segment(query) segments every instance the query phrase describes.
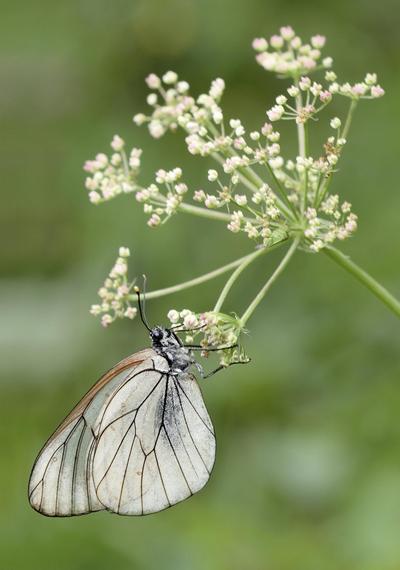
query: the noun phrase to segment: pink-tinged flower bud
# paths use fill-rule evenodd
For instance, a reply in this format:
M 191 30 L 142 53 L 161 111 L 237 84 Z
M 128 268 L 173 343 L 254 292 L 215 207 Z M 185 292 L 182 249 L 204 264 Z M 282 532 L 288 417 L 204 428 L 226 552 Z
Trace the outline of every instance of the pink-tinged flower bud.
M 283 38 L 281 36 L 275 35 L 270 38 L 270 42 L 271 46 L 275 49 L 279 49 L 283 46 L 284 42 Z
M 371 87 L 371 95 L 376 98 L 383 96 L 385 93 L 384 89 L 381 86 L 377 85 Z
M 153 73 L 149 75 L 148 75 L 146 79 L 146 82 L 149 88 L 152 89 L 157 89 L 160 87 L 161 83 L 161 81 L 159 77 Z
M 311 38 L 311 43 L 314 48 L 319 49 L 323 48 L 326 42 L 326 37 L 321 35 L 316 35 Z
M 266 39 L 264 38 L 255 38 L 252 43 L 252 45 L 253 49 L 260 52 L 265 51 L 268 47 L 268 43 Z

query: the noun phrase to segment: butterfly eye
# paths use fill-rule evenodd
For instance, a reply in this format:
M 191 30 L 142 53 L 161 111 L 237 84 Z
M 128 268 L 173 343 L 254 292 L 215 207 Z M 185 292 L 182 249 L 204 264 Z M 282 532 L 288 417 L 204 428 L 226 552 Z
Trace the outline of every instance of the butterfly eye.
M 162 339 L 163 335 L 162 331 L 159 329 L 154 329 L 151 331 L 151 335 L 152 339 L 157 341 L 158 340 Z

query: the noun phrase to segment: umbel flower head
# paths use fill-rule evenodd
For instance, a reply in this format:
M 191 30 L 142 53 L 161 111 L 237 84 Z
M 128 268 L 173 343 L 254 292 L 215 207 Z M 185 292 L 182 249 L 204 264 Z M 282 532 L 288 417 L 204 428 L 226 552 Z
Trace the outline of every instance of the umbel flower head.
M 95 159 L 85 163 L 86 184 L 91 202 L 97 204 L 129 192 L 144 210 L 149 228 L 158 228 L 181 212 L 221 221 L 230 233 L 247 237 L 259 249 L 267 251 L 287 241 L 294 240 L 296 246 L 309 253 L 316 253 L 352 236 L 357 229 L 358 219 L 350 203 L 331 190 L 332 182 L 348 139 L 352 117 L 360 100 L 380 98 L 384 93 L 375 73 L 367 72 L 363 80 L 352 83 L 341 81 L 333 67 L 333 58 L 323 53 L 326 42 L 325 36 L 315 35 L 306 42 L 288 25 L 269 38 L 256 38 L 253 42 L 256 61 L 262 68 L 289 81 L 283 92 L 269 103 L 257 129 L 249 130 L 239 116 L 226 116 L 221 104 L 226 84 L 222 78 L 213 79 L 207 91 L 197 96 L 192 94 L 189 83 L 173 71 L 168 71 L 160 77 L 152 73 L 145 79 L 150 91 L 147 100 L 149 111 L 136 114 L 133 119 L 136 126 L 146 125 L 151 137 L 158 139 L 169 133 L 183 132 L 188 153 L 198 157 L 215 159 L 215 166 L 206 170 L 199 187 L 188 188 L 181 167 L 157 169 L 152 180 L 144 184 L 140 182 L 142 151 L 135 147 L 127 153 L 125 141 L 116 134 L 112 140 L 110 155 L 98 154 Z M 92 313 L 102 315 L 102 324 L 107 325 L 118 317 L 134 317 L 130 287 L 123 269 L 126 258 L 120 254 L 116 264 L 123 272 L 110 275 L 101 291 L 101 303 L 92 307 Z M 231 341 L 243 329 L 244 323 L 255 307 L 251 304 L 246 314 L 234 324 L 218 310 L 204 313 L 218 320 L 215 330 L 203 319 L 203 343 L 228 341 L 221 332 L 227 327 Z M 292 121 L 298 142 L 297 152 L 290 157 L 283 153 L 279 126 L 281 121 Z M 326 133 L 322 147 L 312 137 L 311 128 L 316 120 L 325 123 Z M 184 321 L 200 319 L 198 311 L 191 311 L 184 317 L 182 311 L 175 313 Z M 328 110 L 335 99 L 335 114 Z M 338 111 L 342 99 L 343 113 Z
M 336 96 L 350 99 L 351 115 L 358 100 L 380 98 L 384 92 L 377 82 L 377 74 L 367 73 L 363 81 L 354 83 L 340 82 L 332 68 L 333 59 L 322 54 L 326 41 L 322 35 L 314 35 L 308 42 L 304 42 L 289 25 L 268 39 L 259 37 L 253 41 L 257 62 L 265 69 L 291 81 L 285 92 L 278 96 L 266 112 L 267 122 L 263 122 L 258 130 L 248 132 L 240 118 L 226 118 L 220 104 L 226 83 L 220 78 L 213 80 L 208 91 L 196 97 L 191 94 L 189 83 L 179 79 L 177 72 L 168 71 L 161 78 L 152 73 L 145 80 L 151 91 L 147 99 L 151 111 L 134 115 L 135 125 L 147 125 L 151 136 L 157 139 L 169 132 L 184 131 L 188 153 L 202 157 L 214 157 L 218 162 L 217 167 L 208 170 L 203 188 L 189 189 L 183 180 L 182 168 L 177 167 L 171 170 L 159 169 L 153 181 L 143 187 L 138 181 L 142 150 L 134 148 L 126 155 L 124 141 L 117 135 L 113 137 L 111 157 L 100 153 L 84 167 L 91 175 L 86 182 L 91 202 L 98 203 L 108 200 L 122 193 L 133 193 L 148 217 L 147 224 L 154 228 L 163 224 L 179 211 L 206 214 L 212 211 L 225 212 L 218 219 L 226 219 L 226 229 L 235 234 L 244 234 L 258 245 L 268 246 L 296 232 L 301 232 L 303 248 L 315 253 L 337 239 L 342 240 L 351 236 L 357 228 L 357 218 L 348 202 L 329 192 L 330 180 L 338 169 L 341 155 L 346 144 L 351 116 L 343 118 L 330 115 L 326 109 Z M 291 119 L 298 127 L 300 146 L 297 156 L 287 157 L 282 155 L 278 122 Z M 307 147 L 305 133 L 310 123 L 327 115 L 328 132 L 323 147 L 315 154 Z M 315 81 L 311 76 L 319 73 Z

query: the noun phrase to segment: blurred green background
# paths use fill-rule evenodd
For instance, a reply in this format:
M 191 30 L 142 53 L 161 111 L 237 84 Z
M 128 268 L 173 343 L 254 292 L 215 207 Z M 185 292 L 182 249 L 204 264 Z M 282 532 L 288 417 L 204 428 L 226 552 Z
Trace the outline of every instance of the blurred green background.
M 391 570 L 400 569 L 400 391 L 399 324 L 395 317 L 363 288 L 325 256 L 299 254 L 252 319 L 247 348 L 253 359 L 250 366 L 233 368 L 212 378 L 202 387 L 218 436 L 217 463 L 207 488 L 192 499 L 162 513 L 140 519 L 101 514 L 62 520 L 43 518 L 30 509 L 26 496 L 28 474 L 39 448 L 65 414 L 103 371 L 122 357 L 149 343 L 140 321 L 116 323 L 105 332 L 87 311 L 121 244 L 132 248 L 131 271 L 148 275 L 150 288 L 160 288 L 202 273 L 249 251 L 247 239 L 230 235 L 219 223 L 194 221 L 182 214 L 159 230 L 148 230 L 141 210 L 128 195 L 96 208 L 88 204 L 81 167 L 84 160 L 107 148 L 114 132 L 144 149 L 143 180 L 150 181 L 156 168 L 182 166 L 192 187 L 205 186 L 208 163 L 185 154 L 182 138 L 171 135 L 157 143 L 130 122 L 133 114 L 145 109 L 145 75 L 174 68 L 198 93 L 207 89 L 211 79 L 221 75 L 227 84 L 224 107 L 228 116 L 240 116 L 248 127 L 258 127 L 282 85 L 256 65 L 250 45 L 253 36 L 274 34 L 280 25 L 291 24 L 303 38 L 319 32 L 328 36 L 328 49 L 343 80 L 362 80 L 366 71 L 377 71 L 387 94 L 383 100 L 360 104 L 335 186 L 360 215 L 360 230 L 343 249 L 391 290 L 400 295 L 398 225 L 399 96 L 400 11 L 396 0 L 362 0 L 326 2 L 279 0 L 47 0 L 4 4 L 1 24 L 2 204 L 0 214 L 1 279 L 0 284 L 1 457 L 0 568 L 5 570 L 102 569 L 177 570 Z M 161 322 L 170 307 L 207 309 L 224 282 L 220 281 L 148 304 L 151 322 Z M 261 261 L 238 283 L 227 309 L 241 311 L 282 254 L 279 250 Z M 330 113 L 315 129 L 317 139 L 325 127 Z

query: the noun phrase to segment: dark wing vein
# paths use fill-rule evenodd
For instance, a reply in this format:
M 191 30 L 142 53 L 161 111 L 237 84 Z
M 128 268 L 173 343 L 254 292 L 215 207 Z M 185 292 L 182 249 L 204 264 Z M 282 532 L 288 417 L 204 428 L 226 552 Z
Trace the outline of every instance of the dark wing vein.
M 172 405 L 174 412 L 174 420 L 176 428 L 176 430 L 182 443 L 183 447 L 195 473 L 198 477 L 198 473 L 197 470 L 187 449 L 187 447 L 182 437 L 180 428 L 179 427 L 177 422 L 177 418 L 175 412 L 176 408 L 175 406 L 174 391 L 172 388 L 171 392 L 172 400 Z M 185 423 L 193 443 L 193 439 L 190 432 L 187 423 L 185 415 Z M 182 410 L 183 415 L 184 411 L 180 401 L 180 406 Z M 177 388 L 176 387 L 175 383 L 173 383 L 173 387 Z M 178 394 L 178 390 L 176 388 L 177 392 Z M 196 447 L 196 451 L 198 451 L 197 449 Z
M 126 430 L 113 456 L 113 457 L 106 470 L 99 482 L 96 486 L 96 492 L 99 488 L 99 487 L 108 473 L 117 456 L 122 445 L 127 435 L 135 421 L 135 417 Z
M 177 390 L 178 399 L 179 399 L 182 411 L 186 426 L 190 436 L 192 442 L 204 466 L 210 475 L 210 471 L 207 466 L 202 455 L 199 450 L 197 445 L 194 439 L 188 423 L 186 415 L 179 392 L 179 390 Z
M 122 495 L 125 483 L 126 476 L 129 464 L 131 457 L 132 450 L 137 436 L 135 432 L 135 436 L 133 437 L 125 468 L 120 491 L 118 506 L 118 512 L 120 509 L 121 502 L 122 498 Z
M 79 439 L 75 453 L 74 460 L 72 480 L 71 491 L 71 513 L 73 513 L 75 509 L 75 496 L 74 491 L 77 473 L 77 469 L 78 465 L 80 451 L 83 438 L 85 434 L 87 427 L 86 419 L 82 416 L 85 425 L 80 435 Z
M 152 368 L 147 368 L 134 373 L 134 374 L 125 379 L 124 381 L 116 390 L 112 395 L 105 407 L 102 413 L 101 420 L 97 423 L 100 427 L 102 423 L 106 412 L 111 404 L 113 400 L 124 386 L 130 381 L 134 379 L 136 376 L 141 374 L 145 372 L 150 372 L 155 370 Z M 100 437 L 101 433 L 99 436 Z
M 196 414 L 204 425 L 213 436 L 215 436 L 214 432 L 213 431 L 207 424 L 197 410 L 187 395 L 180 382 L 178 378 L 176 380 L 177 387 L 178 386 L 191 406 L 195 412 Z
M 48 470 L 53 458 L 58 452 L 63 447 L 63 457 L 64 459 L 65 447 L 68 443 L 68 442 L 81 420 L 79 419 L 69 433 L 64 442 L 59 445 L 52 454 L 46 465 L 44 472 L 42 477 L 29 496 L 31 497 L 34 491 L 40 483 L 42 483 L 41 498 L 39 508 L 40 511 L 42 508 L 43 495 L 44 485 L 44 481 Z M 56 496 L 56 500 L 55 511 L 57 507 L 58 495 L 58 487 L 60 475 L 60 469 L 64 463 L 62 461 L 59 469 L 57 487 Z
M 163 477 L 161 472 L 159 463 L 156 450 L 155 447 L 153 451 L 154 454 L 160 478 L 164 492 L 169 506 L 171 506 L 171 503 L 168 496 L 165 485 Z M 160 431 L 161 433 L 161 428 Z

